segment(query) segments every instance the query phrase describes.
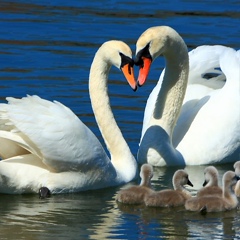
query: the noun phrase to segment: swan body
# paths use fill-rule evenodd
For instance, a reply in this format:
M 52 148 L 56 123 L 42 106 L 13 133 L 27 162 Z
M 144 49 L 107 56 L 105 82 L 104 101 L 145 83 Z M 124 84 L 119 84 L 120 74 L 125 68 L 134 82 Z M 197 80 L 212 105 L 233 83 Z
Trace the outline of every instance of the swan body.
M 155 192 L 151 193 L 146 196 L 144 201 L 146 206 L 151 207 L 174 207 L 184 205 L 185 201 L 193 196 L 184 188 L 184 185 L 188 185 L 193 186 L 188 177 L 188 173 L 184 170 L 178 170 L 174 173 L 172 181 L 174 189 L 168 189 Z
M 103 137 L 111 155 L 111 159 L 109 159 L 100 142 L 87 126 L 67 107 L 56 101 L 52 102 L 42 99 L 37 96 L 28 96 L 21 99 L 7 98 L 8 104 L 0 104 L 0 151 L 1 157 L 5 160 L 0 161 L 0 192 L 13 194 L 28 193 L 37 193 L 41 187 L 46 187 L 50 190 L 51 194 L 75 192 L 112 186 L 123 184 L 130 181 L 135 177 L 137 169 L 137 164 L 115 121 L 110 107 L 107 86 L 108 73 L 112 65 L 121 69 L 129 82 L 132 88 L 136 89 L 135 80 L 133 74 L 133 62 L 131 58 L 131 50 L 125 43 L 118 41 L 110 41 L 103 44 L 96 53 L 91 67 L 89 79 L 89 90 L 93 111 Z M 13 151 L 7 147 L 8 145 L 13 147 Z
M 117 194 L 116 199 L 116 201 L 125 204 L 143 204 L 144 202 L 144 198 L 148 195 L 152 193 L 153 191 L 151 187 L 151 179 L 153 176 L 153 167 L 149 164 L 143 164 L 141 167 L 140 175 L 141 179 L 141 182 L 139 186 L 132 186 L 128 188 L 120 190 Z
M 238 200 L 235 194 L 232 189 L 233 185 L 236 184 L 236 183 L 239 178 L 233 171 L 227 171 L 223 176 L 222 185 L 223 183 L 223 191 L 222 196 L 210 195 L 208 195 L 200 197 L 194 197 L 190 199 L 185 202 L 185 208 L 190 211 L 198 211 L 213 212 L 217 212 L 229 210 L 236 208 L 238 205 Z
M 153 90 L 149 97 L 145 110 L 142 132 L 138 154 L 138 161 L 141 163 L 148 162 L 155 166 L 174 165 L 198 165 L 218 163 L 231 162 L 238 157 L 240 150 L 239 110 L 240 98 L 240 52 L 230 48 L 221 46 L 203 46 L 196 49 L 188 54 L 186 45 L 183 40 L 177 32 L 171 28 L 166 26 L 148 28 L 140 37 L 137 42 L 136 59 L 135 63 L 140 66 L 138 81 L 140 86 L 145 83 L 152 62 L 157 57 L 162 54 L 166 61 L 166 66 L 160 77 L 157 85 Z M 216 75 L 207 80 L 205 78 L 209 73 Z
M 217 169 L 213 166 L 209 166 L 205 168 L 204 172 L 205 180 L 203 184 L 203 188 L 200 189 L 197 193 L 197 197 L 200 197 L 208 195 L 215 195 L 222 196 L 222 189 L 218 184 L 218 173 Z

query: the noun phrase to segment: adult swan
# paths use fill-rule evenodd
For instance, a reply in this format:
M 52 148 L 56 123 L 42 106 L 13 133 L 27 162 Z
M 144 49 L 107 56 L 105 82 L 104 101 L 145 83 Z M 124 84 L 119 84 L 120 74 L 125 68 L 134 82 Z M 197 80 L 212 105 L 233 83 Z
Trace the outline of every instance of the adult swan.
M 107 86 L 108 75 L 111 65 L 113 65 L 122 70 L 131 87 L 136 91 L 136 83 L 134 78 L 132 54 L 130 48 L 122 42 L 118 41 L 110 41 L 105 43 L 100 47 L 95 56 L 91 67 L 89 81 L 89 89 L 92 107 L 99 127 L 105 142 L 110 152 L 111 161 L 99 141 L 95 136 L 78 118 L 70 109 L 58 102 L 51 102 L 40 98 L 36 96 L 30 96 L 20 99 L 8 98 L 8 104 L 0 104 L 0 121 L 1 125 L 0 138 L 1 142 L 0 151 L 4 155 L 13 155 L 13 157 L 0 161 L 0 192 L 13 194 L 18 193 L 37 193 L 40 188 L 46 186 L 52 194 L 75 192 L 92 189 L 102 188 L 126 183 L 132 180 L 136 176 L 137 165 L 136 161 L 123 137 L 121 132 L 116 123 L 110 107 Z M 8 147 L 7 151 L 3 146 L 7 147 L 9 146 L 14 147 L 14 154 Z
M 234 161 L 239 158 L 240 148 L 240 136 L 239 125 L 240 117 L 239 113 L 240 99 L 240 53 L 230 48 L 225 48 L 217 57 L 216 67 L 220 67 L 226 78 L 226 84 L 221 88 L 207 92 L 201 96 L 198 100 L 193 99 L 194 94 L 199 95 L 197 91 L 191 93 L 192 97 L 187 100 L 192 100 L 185 103 L 186 111 L 181 113 L 181 128 L 177 130 L 181 137 L 175 147 L 172 142 L 173 132 L 181 110 L 187 86 L 188 75 L 195 76 L 190 67 L 190 75 L 189 74 L 189 60 L 187 48 L 183 40 L 176 31 L 169 27 L 165 26 L 160 27 L 153 27 L 145 31 L 140 37 L 137 42 L 136 59 L 136 64 L 140 66 L 138 81 L 139 85 L 143 85 L 146 80 L 152 61 L 161 54 L 165 57 L 166 65 L 165 69 L 160 78 L 158 92 L 155 88 L 149 97 L 145 113 L 142 135 L 138 153 L 138 160 L 141 164 L 146 161 L 156 166 L 173 165 L 194 165 L 220 163 Z

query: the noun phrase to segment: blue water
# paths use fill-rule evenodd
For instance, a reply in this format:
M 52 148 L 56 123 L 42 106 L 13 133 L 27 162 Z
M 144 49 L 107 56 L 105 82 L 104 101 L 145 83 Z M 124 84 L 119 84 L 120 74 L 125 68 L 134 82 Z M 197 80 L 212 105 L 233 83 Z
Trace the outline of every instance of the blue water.
M 36 94 L 46 99 L 59 101 L 71 108 L 92 131 L 102 140 L 93 115 L 88 94 L 88 77 L 90 65 L 96 51 L 101 44 L 107 40 L 116 39 L 122 40 L 128 43 L 134 54 L 136 41 L 140 34 L 149 27 L 159 25 L 168 25 L 176 29 L 184 39 L 190 50 L 200 45 L 207 44 L 221 44 L 239 49 L 240 23 L 239 25 L 240 13 L 239 1 L 151 1 L 115 1 L 111 0 L 93 1 L 76 1 L 1 0 L 0 8 L 0 102 L 4 102 L 6 96 L 22 97 L 28 94 Z M 113 198 L 119 187 L 91 192 L 70 195 L 56 196 L 41 202 L 36 196 L 14 196 L 0 195 L 0 239 L 117 239 L 154 239 L 158 238 L 197 239 L 231 239 L 239 237 L 239 210 L 226 213 L 213 214 L 203 217 L 196 214 L 190 214 L 181 209 L 174 210 L 170 209 L 152 210 L 136 207 L 118 206 Z M 147 84 L 135 93 L 129 88 L 120 71 L 116 69 L 111 69 L 109 89 L 113 111 L 121 129 L 134 155 L 136 156 L 141 130 L 143 113 L 147 97 L 154 86 L 164 64 L 161 58 L 153 63 Z M 171 187 L 171 178 L 175 168 L 155 169 L 155 175 L 153 183 L 156 189 Z M 203 179 L 201 167 L 196 168 L 192 167 L 188 169 L 196 185 L 193 192 L 199 187 Z M 232 165 L 224 165 L 219 167 L 222 172 L 228 169 L 232 169 Z

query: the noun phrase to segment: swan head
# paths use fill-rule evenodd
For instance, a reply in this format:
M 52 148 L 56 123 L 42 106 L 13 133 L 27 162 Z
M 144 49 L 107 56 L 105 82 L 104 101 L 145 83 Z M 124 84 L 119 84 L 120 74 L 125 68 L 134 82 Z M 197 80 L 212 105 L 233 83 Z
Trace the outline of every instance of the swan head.
M 103 44 L 99 50 L 100 51 L 103 58 L 109 65 L 113 65 L 118 68 L 122 71 L 129 84 L 134 91 L 138 90 L 137 89 L 137 83 L 134 76 L 134 71 L 133 67 L 134 65 L 134 61 L 132 58 L 132 52 L 129 46 L 123 42 L 115 40 L 111 40 L 104 43 Z
M 174 189 L 178 189 L 180 185 L 181 186 L 188 185 L 193 187 L 193 185 L 189 179 L 188 174 L 185 170 L 179 169 L 181 170 L 177 170 L 174 174 L 172 180 L 172 184 L 173 182 Z
M 232 190 L 234 185 L 236 184 L 239 179 L 240 181 L 240 177 L 235 174 L 236 173 L 232 171 L 228 171 L 223 175 L 222 182 L 223 186 L 226 188 L 228 188 Z
M 140 175 L 141 179 L 141 183 L 140 185 L 148 186 L 149 188 L 151 185 L 151 180 L 153 176 L 153 169 L 152 165 L 148 164 L 143 164 L 141 167 Z
M 217 169 L 213 166 L 209 166 L 205 168 L 204 172 L 205 180 L 203 184 L 203 188 L 205 186 L 218 186 L 218 173 Z
M 235 162 L 233 167 L 234 167 L 236 175 L 240 176 L 240 161 L 236 161 L 238 162 Z
M 183 40 L 177 32 L 173 29 L 167 26 L 155 26 L 157 27 L 152 27 L 148 29 L 144 32 L 142 34 L 137 41 L 136 46 L 136 50 L 135 65 L 139 66 L 138 86 L 142 86 L 145 83 L 152 63 L 159 55 L 165 55 L 169 52 L 171 52 L 171 49 L 176 49 L 178 47 L 178 43 L 185 45 Z

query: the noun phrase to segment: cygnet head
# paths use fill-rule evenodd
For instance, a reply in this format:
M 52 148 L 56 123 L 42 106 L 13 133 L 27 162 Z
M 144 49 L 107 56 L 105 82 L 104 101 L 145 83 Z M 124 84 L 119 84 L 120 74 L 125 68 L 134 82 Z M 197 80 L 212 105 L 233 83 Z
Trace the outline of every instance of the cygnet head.
M 172 181 L 174 189 L 176 190 L 177 189 L 181 189 L 184 185 L 188 185 L 193 187 L 193 185 L 189 179 L 188 177 L 188 173 L 184 170 L 178 170 L 174 173 Z
M 218 173 L 217 169 L 213 166 L 209 166 L 205 168 L 204 172 L 205 180 L 203 184 L 203 186 L 207 187 L 210 186 L 218 186 Z
M 140 175 L 141 179 L 141 181 L 140 185 L 142 186 L 146 186 L 151 187 L 151 180 L 153 176 L 153 169 L 152 165 L 148 164 L 143 164 L 141 167 Z
M 235 174 L 235 172 L 231 171 L 227 171 L 223 176 L 222 183 L 225 189 L 230 189 L 232 192 L 233 186 L 238 182 L 236 181 L 240 180 L 240 177 Z
M 240 176 L 240 161 L 238 161 L 234 163 L 234 167 L 233 165 L 236 175 Z

